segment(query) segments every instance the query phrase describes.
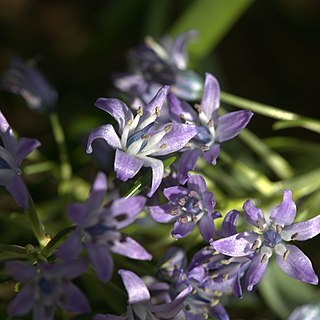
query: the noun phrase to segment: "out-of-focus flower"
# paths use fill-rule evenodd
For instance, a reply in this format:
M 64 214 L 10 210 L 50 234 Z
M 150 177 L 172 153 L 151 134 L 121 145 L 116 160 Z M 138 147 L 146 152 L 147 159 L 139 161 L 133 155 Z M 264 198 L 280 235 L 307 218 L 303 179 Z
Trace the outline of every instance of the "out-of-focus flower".
M 148 196 L 152 196 L 159 186 L 163 177 L 164 169 L 162 161 L 154 157 L 159 156 L 163 156 L 179 150 L 184 147 L 189 140 L 197 134 L 196 126 L 174 123 L 158 124 L 157 119 L 160 115 L 161 108 L 166 98 L 169 87 L 165 85 L 150 102 L 144 108 L 140 107 L 134 117 L 130 109 L 122 101 L 115 99 L 99 98 L 96 103 L 97 107 L 109 113 L 118 122 L 119 128 L 117 133 L 112 125 L 108 124 L 101 126 L 93 131 L 90 135 L 88 140 L 87 149 L 88 154 L 92 152 L 92 142 L 96 139 L 104 139 L 109 146 L 116 150 L 115 157 L 114 168 L 117 178 L 124 181 L 134 177 L 138 173 L 142 167 L 151 167 L 152 171 L 152 185 Z
M 108 314 L 104 315 L 96 315 L 92 320 L 135 320 L 142 320 L 149 319 L 147 320 L 162 319 L 171 319 L 181 310 L 184 301 L 191 291 L 191 287 L 187 286 L 180 294 L 175 297 L 175 299 L 169 302 L 157 305 L 151 303 L 151 298 L 149 290 L 140 277 L 131 271 L 121 269 L 119 272 L 129 297 L 128 302 L 129 303 L 126 314 L 122 316 L 116 316 Z
M 195 105 L 197 112 L 187 103 L 178 99 L 175 95 L 169 93 L 168 97 L 169 113 L 172 120 L 179 123 L 196 124 L 199 133 L 189 142 L 188 147 L 183 153 L 178 164 L 178 169 L 177 178 L 180 183 L 184 184 L 188 177 L 188 172 L 194 169 L 199 158 L 203 154 L 204 159 L 211 164 L 215 164 L 220 150 L 220 143 L 224 142 L 233 138 L 239 134 L 241 130 L 247 126 L 253 114 L 251 111 L 243 110 L 228 113 L 218 117 L 218 111 L 220 104 L 220 88 L 217 79 L 210 74 L 206 73 L 203 96 L 200 105 Z
M 267 267 L 269 259 L 274 251 L 276 254 L 276 262 L 284 272 L 293 278 L 309 283 L 314 284 L 318 284 L 318 278 L 313 269 L 312 264 L 308 257 L 297 247 L 286 243 L 288 241 L 303 241 L 314 237 L 320 233 L 320 215 L 304 222 L 293 223 L 296 213 L 296 206 L 292 199 L 292 194 L 290 190 L 284 190 L 282 203 L 270 211 L 268 217 L 264 218 L 263 212 L 260 208 L 256 208 L 250 200 L 246 201 L 243 206 L 244 211 L 247 221 L 258 229 L 260 233 L 249 231 L 239 233 L 213 242 L 212 246 L 219 252 L 229 256 L 236 257 L 250 256 L 254 254 L 252 262 L 246 276 L 246 285 L 248 290 L 251 291 L 254 285 L 258 283 Z
M 19 281 L 23 286 L 13 300 L 8 306 L 7 310 L 9 315 L 14 316 L 22 316 L 28 314 L 33 308 L 33 320 L 50 320 L 54 319 L 54 314 L 56 306 L 68 312 L 79 313 L 86 313 L 90 312 L 90 307 L 86 297 L 71 281 L 85 272 L 88 265 L 86 261 L 82 260 L 77 260 L 63 264 L 54 264 L 41 263 L 32 266 L 26 262 L 18 261 L 12 261 L 6 262 L 5 267 L 6 271 L 15 279 Z
M 159 43 L 149 36 L 145 38 L 145 43 L 132 50 L 129 55 L 129 59 L 131 72 L 125 73 L 119 73 L 114 75 L 114 83 L 117 88 L 122 91 L 130 94 L 141 99 L 145 102 L 149 101 L 163 85 L 170 85 L 170 90 L 180 98 L 187 100 L 195 100 L 200 98 L 202 91 L 202 79 L 198 74 L 191 70 L 187 69 L 188 62 L 187 47 L 188 42 L 198 34 L 195 30 L 190 30 L 179 35 L 174 39 L 166 37 Z
M 110 280 L 113 272 L 113 260 L 110 251 L 133 259 L 146 260 L 150 260 L 152 257 L 143 247 L 130 237 L 117 231 L 127 226 L 133 222 L 144 207 L 147 198 L 140 196 L 136 196 L 125 199 L 121 198 L 113 201 L 107 206 L 103 207 L 102 204 L 107 187 L 106 177 L 103 173 L 99 173 L 94 182 L 89 198 L 85 204 L 72 204 L 69 208 L 69 217 L 76 225 L 76 229 L 72 231 L 67 239 L 57 250 L 57 256 L 66 261 L 74 260 L 82 251 L 84 246 L 95 269 L 97 276 L 101 281 L 106 282 Z
M 315 303 L 313 304 L 306 304 L 298 307 L 289 315 L 288 320 L 316 320 L 320 319 L 320 305 L 319 303 Z
M 31 109 L 42 112 L 49 112 L 54 109 L 55 105 L 56 105 L 58 96 L 56 90 L 51 86 L 40 72 L 30 64 L 24 63 L 19 57 L 13 57 L 10 68 L 4 71 L 0 79 L 0 89 L 8 91 L 21 96 L 24 98 L 27 104 Z
M 0 133 L 3 144 L 0 148 L 0 185 L 5 187 L 6 189 L 11 195 L 18 205 L 25 209 L 29 209 L 29 193 L 21 177 L 21 172 L 20 165 L 23 159 L 36 148 L 40 146 L 40 142 L 35 139 L 24 138 L 16 139 L 10 126 L 0 110 Z
M 182 238 L 190 234 L 198 223 L 201 235 L 208 242 L 213 239 L 215 229 L 213 220 L 221 216 L 218 212 L 213 212 L 215 203 L 213 194 L 207 190 L 205 180 L 199 175 L 190 175 L 187 183 L 187 187 L 177 186 L 166 188 L 163 190 L 164 195 L 169 201 L 168 203 L 158 206 L 151 206 L 148 209 L 153 219 L 161 223 L 169 223 L 175 221 L 174 227 L 171 235 L 176 238 Z

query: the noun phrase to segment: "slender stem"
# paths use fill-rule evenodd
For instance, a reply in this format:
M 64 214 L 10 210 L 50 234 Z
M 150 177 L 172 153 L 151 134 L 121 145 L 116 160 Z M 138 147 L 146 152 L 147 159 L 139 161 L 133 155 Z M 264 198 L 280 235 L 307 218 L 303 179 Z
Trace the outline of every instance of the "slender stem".
M 20 246 L 16 245 L 0 244 L 0 251 L 15 252 L 13 253 L 25 254 L 26 252 L 25 247 Z
M 51 112 L 49 117 L 51 124 L 53 132 L 54 138 L 58 147 L 59 152 L 60 164 L 60 169 L 61 179 L 64 183 L 65 182 L 70 180 L 72 175 L 72 169 L 69 160 L 67 149 L 65 142 L 65 137 L 64 132 L 58 117 L 57 113 L 53 112 Z

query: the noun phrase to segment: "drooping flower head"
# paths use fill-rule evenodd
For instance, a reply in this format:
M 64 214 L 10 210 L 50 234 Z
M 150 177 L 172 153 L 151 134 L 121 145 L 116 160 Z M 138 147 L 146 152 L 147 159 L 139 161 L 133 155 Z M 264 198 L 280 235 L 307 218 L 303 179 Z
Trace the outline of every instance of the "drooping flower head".
M 40 142 L 35 139 L 24 138 L 16 139 L 10 126 L 0 110 L 0 134 L 3 144 L 0 148 L 0 185 L 5 187 L 6 189 L 11 195 L 18 205 L 25 209 L 29 209 L 29 193 L 21 177 L 21 172 L 20 165 L 23 159 L 27 157 L 33 150 L 40 146 Z
M 90 312 L 90 307 L 87 299 L 80 289 L 71 282 L 71 280 L 78 277 L 86 271 L 88 265 L 85 260 L 76 260 L 62 264 L 56 264 L 40 263 L 36 265 L 31 265 L 25 262 L 19 261 L 10 261 L 5 263 L 5 269 L 12 277 L 20 282 L 23 286 L 13 300 L 8 306 L 7 310 L 9 315 L 21 317 L 27 314 L 33 309 L 33 320 L 53 320 L 56 307 L 68 312 L 79 313 L 86 313 Z
M 163 38 L 161 42 L 156 42 L 153 38 L 149 36 L 145 38 L 145 43 L 136 48 L 131 50 L 129 57 L 131 72 L 125 73 L 119 73 L 114 75 L 114 84 L 119 89 L 141 99 L 145 102 L 149 101 L 163 85 L 170 85 L 170 90 L 180 98 L 188 100 L 195 100 L 200 98 L 202 90 L 202 78 L 192 70 L 187 69 L 188 64 L 187 43 L 198 34 L 195 30 L 190 30 L 179 35 L 174 39 L 167 37 Z
M 191 291 L 191 287 L 187 285 L 184 290 L 171 301 L 163 304 L 156 305 L 152 303 L 150 293 L 147 287 L 141 278 L 131 271 L 120 269 L 119 272 L 129 297 L 128 302 L 127 311 L 125 315 L 121 316 L 116 316 L 108 314 L 104 315 L 96 315 L 92 320 L 116 320 L 114 319 L 123 320 L 141 320 L 148 319 L 152 320 L 159 319 L 172 319 L 181 309 L 184 301 Z
M 150 260 L 152 257 L 144 248 L 129 236 L 118 231 L 132 223 L 145 206 L 146 198 L 142 196 L 136 196 L 125 199 L 125 198 L 116 199 L 106 206 L 102 206 L 107 186 L 106 176 L 100 172 L 95 179 L 89 198 L 85 204 L 72 204 L 69 208 L 69 217 L 76 225 L 76 229 L 72 231 L 67 239 L 58 249 L 57 256 L 63 260 L 68 261 L 75 259 L 82 251 L 85 248 L 98 277 L 101 281 L 106 282 L 110 280 L 113 272 L 113 260 L 110 251 L 133 259 L 144 260 Z
M 199 175 L 190 175 L 187 183 L 187 187 L 179 186 L 175 186 L 164 189 L 164 195 L 169 201 L 169 202 L 159 206 L 152 206 L 148 208 L 153 219 L 161 223 L 169 223 L 175 221 L 174 227 L 171 235 L 176 238 L 182 238 L 190 234 L 198 223 L 201 235 L 208 242 L 213 239 L 215 230 L 214 223 L 214 219 L 222 216 L 217 212 L 213 212 L 215 202 L 213 194 L 207 190 L 205 180 Z
M 166 155 L 181 149 L 193 137 L 197 134 L 196 127 L 191 125 L 172 123 L 161 124 L 157 122 L 163 104 L 166 98 L 169 87 L 164 85 L 157 94 L 144 108 L 140 107 L 135 117 L 125 103 L 117 99 L 99 98 L 96 103 L 97 107 L 109 113 L 118 123 L 118 134 L 111 124 L 102 125 L 91 133 L 88 140 L 87 149 L 88 154 L 92 152 L 92 142 L 96 139 L 104 139 L 109 146 L 116 150 L 114 168 L 117 178 L 124 181 L 134 177 L 139 172 L 142 167 L 151 167 L 152 171 L 152 182 L 151 189 L 147 196 L 152 196 L 159 186 L 163 177 L 164 169 L 162 161 L 154 157 Z
M 52 111 L 56 104 L 58 96 L 56 91 L 48 82 L 41 73 L 40 71 L 35 68 L 30 64 L 24 63 L 19 57 L 13 57 L 10 68 L 4 71 L 0 79 L 0 89 L 2 89 L 23 97 L 30 108 L 37 111 L 44 112 Z
M 292 199 L 292 194 L 290 190 L 285 190 L 283 196 L 283 200 L 281 204 L 271 210 L 266 218 L 265 218 L 261 209 L 254 206 L 251 200 L 246 201 L 243 206 L 245 216 L 248 222 L 257 228 L 260 232 L 251 231 L 241 232 L 225 238 L 214 241 L 212 245 L 216 250 L 226 255 L 234 257 L 238 257 L 254 255 L 252 262 L 246 276 L 246 285 L 248 290 L 251 291 L 254 285 L 258 283 L 267 267 L 270 258 L 275 251 L 276 257 L 276 262 L 283 271 L 293 278 L 309 283 L 314 284 L 318 284 L 318 278 L 313 269 L 312 264 L 308 257 L 295 245 L 287 244 L 290 241 L 303 241 L 314 237 L 320 233 L 320 215 L 304 222 L 293 223 L 296 213 L 296 206 Z
M 206 73 L 203 96 L 200 105 L 195 105 L 196 111 L 187 103 L 178 99 L 175 95 L 169 93 L 168 98 L 169 113 L 172 120 L 181 123 L 195 124 L 199 133 L 188 143 L 188 149 L 184 151 L 179 161 L 178 168 L 177 178 L 180 183 L 184 184 L 188 177 L 188 171 L 193 170 L 200 156 L 203 154 L 204 159 L 211 164 L 215 164 L 220 150 L 220 144 L 237 136 L 243 128 L 247 126 L 253 114 L 251 111 L 244 110 L 231 112 L 218 117 L 218 111 L 220 104 L 220 88 L 217 79 L 210 74 Z

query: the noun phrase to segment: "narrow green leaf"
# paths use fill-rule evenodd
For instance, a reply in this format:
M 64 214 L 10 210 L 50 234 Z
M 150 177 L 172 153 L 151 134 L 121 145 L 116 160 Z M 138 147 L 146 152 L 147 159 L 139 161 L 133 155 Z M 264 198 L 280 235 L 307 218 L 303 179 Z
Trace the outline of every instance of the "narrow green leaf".
M 276 130 L 289 128 L 296 127 L 301 127 L 315 132 L 320 133 L 320 121 L 307 119 L 305 117 L 304 119 L 300 118 L 301 119 L 290 121 L 278 121 L 274 123 L 273 128 Z

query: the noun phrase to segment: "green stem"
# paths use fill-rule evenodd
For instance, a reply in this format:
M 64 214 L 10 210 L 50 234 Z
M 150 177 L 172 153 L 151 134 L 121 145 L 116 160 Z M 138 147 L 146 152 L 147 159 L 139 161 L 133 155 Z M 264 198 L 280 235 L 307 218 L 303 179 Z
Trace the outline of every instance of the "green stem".
M 25 254 L 26 252 L 25 248 L 21 246 L 16 245 L 0 244 L 0 251 L 15 252 L 13 253 Z
M 60 168 L 61 180 L 64 182 L 70 181 L 72 174 L 72 169 L 69 161 L 67 149 L 65 142 L 65 137 L 63 129 L 59 120 L 58 116 L 55 112 L 51 112 L 49 116 L 50 121 L 53 132 L 54 138 L 58 147 L 59 152 L 60 164 Z

